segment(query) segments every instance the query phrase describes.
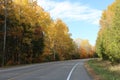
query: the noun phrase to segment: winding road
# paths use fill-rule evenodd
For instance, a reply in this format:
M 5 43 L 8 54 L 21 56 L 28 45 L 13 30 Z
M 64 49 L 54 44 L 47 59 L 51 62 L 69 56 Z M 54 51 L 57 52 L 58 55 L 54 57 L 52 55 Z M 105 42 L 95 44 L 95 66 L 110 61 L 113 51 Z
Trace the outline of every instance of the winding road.
M 88 60 L 89 59 L 83 59 L 79 60 L 74 60 L 64 61 L 52 62 L 37 64 L 30 65 L 18 67 L 6 68 L 1 68 L 0 71 L 0 80 L 93 80 L 91 76 L 89 75 L 84 66 L 84 62 Z

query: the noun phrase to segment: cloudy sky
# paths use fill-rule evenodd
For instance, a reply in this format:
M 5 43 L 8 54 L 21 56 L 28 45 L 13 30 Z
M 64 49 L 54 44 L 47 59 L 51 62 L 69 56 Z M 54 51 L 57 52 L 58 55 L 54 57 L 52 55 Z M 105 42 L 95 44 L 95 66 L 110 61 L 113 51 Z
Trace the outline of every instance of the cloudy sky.
M 113 0 L 38 0 L 38 4 L 44 8 L 45 10 L 45 11 L 49 12 L 53 19 L 55 19 L 59 18 L 63 20 L 67 25 L 69 27 L 69 31 L 72 35 L 71 37 L 74 39 L 79 38 L 84 39 L 88 39 L 91 44 L 94 45 L 95 45 L 96 37 L 97 39 L 97 34 L 99 30 L 100 26 L 99 27 L 99 22 L 103 9 L 104 11 L 107 7 L 109 5 L 113 2 L 115 1 Z

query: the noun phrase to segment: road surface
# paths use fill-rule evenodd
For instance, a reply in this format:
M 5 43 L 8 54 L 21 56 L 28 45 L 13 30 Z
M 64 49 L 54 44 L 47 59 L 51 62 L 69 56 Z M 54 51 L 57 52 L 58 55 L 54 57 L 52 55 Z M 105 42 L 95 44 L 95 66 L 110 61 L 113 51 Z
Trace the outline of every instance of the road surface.
M 20 67 L 16 67 L 4 69 L 2 69 L 4 68 L 0 69 L 0 80 L 93 80 L 91 76 L 88 73 L 84 67 L 84 63 L 86 60 L 87 59 L 82 59 L 80 60 L 65 61 L 53 62 L 45 63 L 30 65 Z

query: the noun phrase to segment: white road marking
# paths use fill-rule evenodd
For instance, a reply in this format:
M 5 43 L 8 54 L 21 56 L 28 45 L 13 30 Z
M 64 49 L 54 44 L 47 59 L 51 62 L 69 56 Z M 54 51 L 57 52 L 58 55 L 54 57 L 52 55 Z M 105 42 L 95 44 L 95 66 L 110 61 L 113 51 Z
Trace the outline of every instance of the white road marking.
M 67 78 L 67 80 L 70 80 L 70 78 L 72 74 L 72 73 L 76 67 L 79 63 L 78 63 L 74 65 L 69 74 Z

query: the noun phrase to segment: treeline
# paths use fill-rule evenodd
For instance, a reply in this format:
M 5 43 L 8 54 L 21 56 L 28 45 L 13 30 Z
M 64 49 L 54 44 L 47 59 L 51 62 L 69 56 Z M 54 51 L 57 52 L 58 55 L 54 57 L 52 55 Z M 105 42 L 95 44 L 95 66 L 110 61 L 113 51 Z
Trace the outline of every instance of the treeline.
M 36 1 L 28 0 L 7 0 L 7 5 L 5 6 L 4 4 L 0 4 L 0 46 L 0 67 L 4 62 L 4 65 L 12 65 L 23 64 L 36 63 L 46 61 L 65 60 L 72 59 L 76 59 L 76 44 L 75 43 L 71 37 L 69 30 L 67 26 L 62 20 L 58 19 L 57 20 L 53 20 L 48 12 L 44 11 L 44 9 L 38 5 Z M 5 53 L 3 53 L 3 46 L 4 38 L 3 40 L 4 34 L 4 29 L 5 21 L 4 23 L 5 16 L 5 12 L 4 14 L 5 9 L 6 7 L 7 15 L 7 25 L 6 34 L 7 32 L 6 40 L 6 44 Z M 4 3 L 4 0 L 0 0 L 0 3 Z M 81 58 L 79 57 L 81 56 L 77 57 L 77 58 Z
M 97 57 L 97 55 L 95 53 L 95 47 L 94 47 L 91 45 L 90 44 L 88 40 L 84 40 L 79 38 L 75 40 L 76 46 L 75 50 L 76 48 L 75 52 L 76 50 L 76 54 L 77 56 L 75 56 L 82 59 L 86 58 L 90 58 Z M 78 56 L 78 55 L 79 55 L 80 56 Z
M 43 51 L 44 47 L 44 37 L 41 25 L 42 21 L 41 22 L 41 17 L 44 17 L 46 21 L 49 24 L 51 20 L 49 16 L 46 12 L 44 12 L 42 8 L 37 5 L 36 2 L 28 2 L 28 0 L 23 0 L 25 1 L 19 2 L 22 0 L 6 0 L 7 2 L 6 6 L 4 3 L 4 0 L 1 0 L 0 11 L 0 46 L 1 44 L 0 51 L 1 55 L 0 56 L 0 63 L 3 63 L 4 60 L 4 65 L 15 64 L 22 64 L 35 62 L 39 59 L 38 55 L 39 57 Z M 2 54 L 3 49 L 3 45 L 4 27 L 5 24 L 4 19 L 5 15 L 7 15 L 7 19 L 6 23 L 7 29 L 6 28 L 7 33 L 6 38 L 6 42 L 5 47 L 6 45 L 5 51 L 6 52 Z M 6 9 L 7 14 L 4 13 L 5 9 Z
M 101 18 L 100 23 L 101 28 L 99 32 L 96 44 L 96 51 L 101 58 L 107 60 L 109 60 L 113 62 L 120 62 L 120 0 L 116 0 L 113 4 L 108 7 L 107 10 L 104 11 Z

